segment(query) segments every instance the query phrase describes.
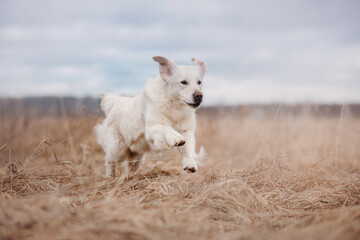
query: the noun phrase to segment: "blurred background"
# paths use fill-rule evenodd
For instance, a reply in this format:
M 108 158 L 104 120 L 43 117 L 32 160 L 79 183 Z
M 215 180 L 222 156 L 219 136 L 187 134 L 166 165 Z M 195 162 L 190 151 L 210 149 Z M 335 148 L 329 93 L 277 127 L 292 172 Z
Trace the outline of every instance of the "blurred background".
M 35 0 L 0 0 L 0 239 L 70 239 L 360 239 L 360 0 L 341 0 L 218 1 L 213 0 L 153 1 Z M 104 153 L 93 133 L 94 126 L 105 118 L 99 108 L 99 95 L 108 91 L 128 96 L 140 93 L 147 79 L 158 76 L 158 64 L 151 59 L 155 55 L 167 56 L 179 64 L 191 64 L 191 57 L 203 58 L 209 66 L 204 82 L 204 103 L 197 112 L 196 148 L 205 147 L 207 154 L 197 174 L 189 174 L 181 169 L 181 157 L 177 148 L 159 155 L 149 153 L 138 172 L 133 177 L 125 178 L 126 166 L 118 165 L 118 179 L 105 180 Z
M 204 106 L 221 105 L 232 105 L 254 103 L 262 104 L 283 102 L 288 103 L 324 103 L 329 104 L 356 103 L 360 102 L 360 1 L 195 1 L 105 1 L 83 0 L 49 1 L 45 0 L 19 1 L 1 0 L 0 6 L 0 96 L 3 100 L 8 98 L 65 96 L 97 98 L 102 92 L 109 91 L 131 96 L 140 92 L 147 79 L 158 76 L 158 65 L 151 58 L 155 55 L 162 55 L 174 60 L 179 64 L 190 64 L 192 57 L 203 58 L 207 62 L 209 71 L 204 82 L 205 101 Z

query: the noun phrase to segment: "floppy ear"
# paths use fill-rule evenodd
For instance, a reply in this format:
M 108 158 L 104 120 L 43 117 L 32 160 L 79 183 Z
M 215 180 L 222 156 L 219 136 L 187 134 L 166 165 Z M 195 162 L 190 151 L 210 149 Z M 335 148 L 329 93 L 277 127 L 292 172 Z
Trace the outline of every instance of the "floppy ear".
M 175 68 L 176 68 L 176 64 L 171 60 L 161 56 L 154 56 L 153 59 L 154 61 L 159 63 L 159 70 L 161 78 L 166 81 L 170 81 L 172 79 L 170 79 L 173 73 Z
M 206 63 L 202 60 L 200 59 L 192 58 L 191 61 L 193 61 L 195 64 L 195 66 L 198 66 L 200 70 L 202 78 L 204 76 L 207 71 L 207 67 Z

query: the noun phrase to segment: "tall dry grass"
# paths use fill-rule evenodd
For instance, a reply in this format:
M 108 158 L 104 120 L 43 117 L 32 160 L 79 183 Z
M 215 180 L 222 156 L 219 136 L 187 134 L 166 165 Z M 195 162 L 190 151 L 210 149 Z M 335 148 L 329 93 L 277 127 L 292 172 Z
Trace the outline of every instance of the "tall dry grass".
M 360 235 L 360 163 L 360 122 L 358 118 L 344 115 L 339 128 L 339 118 L 325 118 L 310 116 L 294 118 L 281 114 L 275 119 L 271 118 L 259 119 L 248 117 L 242 118 L 235 114 L 209 116 L 205 114 L 198 116 L 197 141 L 207 149 L 208 155 L 198 173 L 190 174 L 181 170 L 179 154 L 176 150 L 162 155 L 149 155 L 138 173 L 130 178 L 103 179 L 105 172 L 102 150 L 97 144 L 91 130 L 99 118 L 70 118 L 10 119 L 2 118 L 0 124 L 0 162 L 2 169 L 0 179 L 1 198 L 0 203 L 0 239 L 203 239 L 358 239 Z

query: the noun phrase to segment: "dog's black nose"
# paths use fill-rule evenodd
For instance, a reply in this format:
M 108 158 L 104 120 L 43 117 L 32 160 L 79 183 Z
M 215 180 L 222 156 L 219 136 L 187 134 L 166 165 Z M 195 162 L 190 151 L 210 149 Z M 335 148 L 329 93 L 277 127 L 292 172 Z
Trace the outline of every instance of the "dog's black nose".
M 194 103 L 196 104 L 200 104 L 202 102 L 202 98 L 203 96 L 201 92 L 199 91 L 195 91 L 194 95 L 193 93 Z

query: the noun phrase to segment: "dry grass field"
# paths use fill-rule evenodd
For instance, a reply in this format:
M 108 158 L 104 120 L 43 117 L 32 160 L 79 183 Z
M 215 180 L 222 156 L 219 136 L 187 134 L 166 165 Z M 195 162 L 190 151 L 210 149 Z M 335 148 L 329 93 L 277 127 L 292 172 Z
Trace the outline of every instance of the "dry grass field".
M 313 116 L 288 117 L 281 113 L 265 118 L 241 117 L 236 114 L 200 114 L 197 120 L 197 146 L 204 146 L 208 154 L 197 173 L 191 174 L 182 171 L 179 154 L 176 150 L 160 155 L 149 155 L 136 176 L 128 178 L 104 179 L 105 170 L 102 149 L 96 144 L 92 128 L 102 117 L 51 118 L 47 117 L 26 119 L 20 118 L 9 119 L 4 117 L 0 119 L 0 164 L 1 168 L 0 183 L 1 194 L 0 203 L 0 239 L 243 239 L 360 239 L 360 119 L 345 113 L 342 118 L 317 117 Z

